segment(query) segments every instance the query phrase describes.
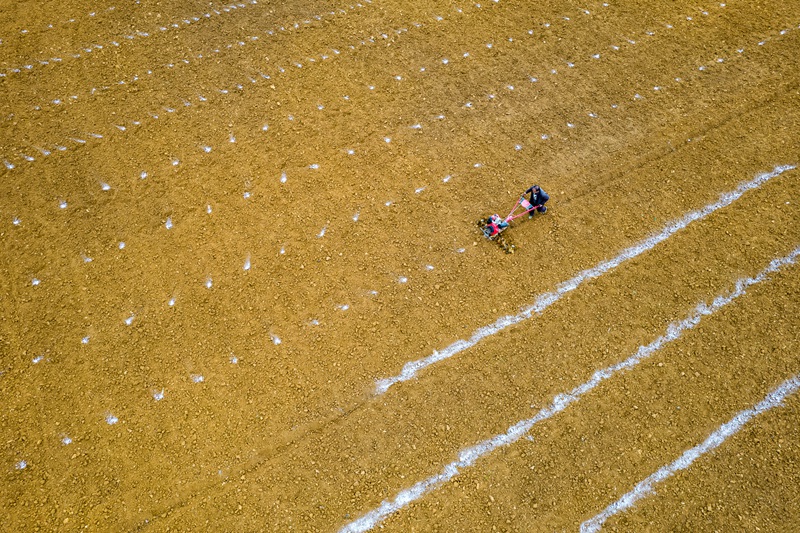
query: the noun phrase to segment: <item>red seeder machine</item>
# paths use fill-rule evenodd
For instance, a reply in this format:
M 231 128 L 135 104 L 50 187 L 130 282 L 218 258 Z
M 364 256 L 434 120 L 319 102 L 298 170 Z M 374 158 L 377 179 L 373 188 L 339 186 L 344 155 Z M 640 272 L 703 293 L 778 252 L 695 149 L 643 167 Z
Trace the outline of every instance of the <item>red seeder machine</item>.
M 498 214 L 494 214 L 484 219 L 478 220 L 478 225 L 486 238 L 497 243 L 507 253 L 514 253 L 516 247 L 505 238 L 502 234 L 510 225 L 512 221 L 526 215 L 532 216 L 534 211 L 542 206 L 534 206 L 522 195 L 505 218 L 501 218 Z

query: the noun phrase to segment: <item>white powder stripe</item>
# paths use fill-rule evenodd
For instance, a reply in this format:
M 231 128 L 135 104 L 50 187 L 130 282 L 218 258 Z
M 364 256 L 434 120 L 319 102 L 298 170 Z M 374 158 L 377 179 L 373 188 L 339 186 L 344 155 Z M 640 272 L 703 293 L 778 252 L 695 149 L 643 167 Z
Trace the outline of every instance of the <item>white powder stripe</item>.
M 634 489 L 609 506 L 601 513 L 581 524 L 580 533 L 590 533 L 599 531 L 608 518 L 631 507 L 639 500 L 653 493 L 655 484 L 663 481 L 670 477 L 677 471 L 688 468 L 696 459 L 720 446 L 725 440 L 736 433 L 748 422 L 754 417 L 782 404 L 784 399 L 797 391 L 800 386 L 800 375 L 786 381 L 768 395 L 754 407 L 740 412 L 729 421 L 721 426 L 701 444 L 684 452 L 679 458 L 672 463 L 663 467 L 636 485 Z
M 529 319 L 535 314 L 540 314 L 551 305 L 561 299 L 563 295 L 577 288 L 584 282 L 598 277 L 626 261 L 634 258 L 651 249 L 691 223 L 704 218 L 710 214 L 733 203 L 746 192 L 756 188 L 787 171 L 795 169 L 795 165 L 775 166 L 771 172 L 760 174 L 750 181 L 742 183 L 733 191 L 722 194 L 718 201 L 701 209 L 690 212 L 680 219 L 669 224 L 659 233 L 623 251 L 613 259 L 602 262 L 590 269 L 582 271 L 574 277 L 560 284 L 555 291 L 542 294 L 537 297 L 534 304 L 524 308 L 518 315 L 509 315 L 499 318 L 492 324 L 479 328 L 468 340 L 459 340 L 440 351 L 435 351 L 428 357 L 406 363 L 399 375 L 378 380 L 376 387 L 376 394 L 381 395 L 394 385 L 414 378 L 419 371 L 429 366 L 453 356 L 475 345 L 482 340 L 511 326 Z
M 368 531 L 389 516 L 422 497 L 458 475 L 462 470 L 473 465 L 477 460 L 502 446 L 514 443 L 530 431 L 534 425 L 548 419 L 564 410 L 598 385 L 618 373 L 632 368 L 668 343 L 678 339 L 684 331 L 694 328 L 704 316 L 708 316 L 745 293 L 745 289 L 767 279 L 769 274 L 777 272 L 784 266 L 794 264 L 800 254 L 800 247 L 796 247 L 788 256 L 771 261 L 769 265 L 755 277 L 740 279 L 729 294 L 717 296 L 710 305 L 704 302 L 699 303 L 690 315 L 682 321 L 670 323 L 664 334 L 646 346 L 640 346 L 636 353 L 624 361 L 595 372 L 590 380 L 574 388 L 571 392 L 558 394 L 549 406 L 541 410 L 532 418 L 520 421 L 512 426 L 503 434 L 494 436 L 460 452 L 457 460 L 446 465 L 441 472 L 402 491 L 391 501 L 384 501 L 380 506 L 342 528 L 339 533 L 352 533 Z

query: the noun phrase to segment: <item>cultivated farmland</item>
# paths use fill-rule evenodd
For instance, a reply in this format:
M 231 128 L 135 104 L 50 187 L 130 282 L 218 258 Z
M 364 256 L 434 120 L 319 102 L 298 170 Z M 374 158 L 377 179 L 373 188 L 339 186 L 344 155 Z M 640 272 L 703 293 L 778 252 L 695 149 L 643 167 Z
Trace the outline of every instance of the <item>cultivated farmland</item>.
M 622 531 L 792 531 L 800 528 L 800 174 L 800 5 L 795 1 L 706 2 L 507 0 L 433 2 L 410 0 L 205 2 L 0 0 L 0 500 L 4 531 L 593 531 L 600 527 Z M 482 236 L 475 221 L 496 212 L 505 217 L 523 191 L 536 182 L 550 195 L 547 213 L 518 219 L 505 233 L 518 249 L 510 255 Z

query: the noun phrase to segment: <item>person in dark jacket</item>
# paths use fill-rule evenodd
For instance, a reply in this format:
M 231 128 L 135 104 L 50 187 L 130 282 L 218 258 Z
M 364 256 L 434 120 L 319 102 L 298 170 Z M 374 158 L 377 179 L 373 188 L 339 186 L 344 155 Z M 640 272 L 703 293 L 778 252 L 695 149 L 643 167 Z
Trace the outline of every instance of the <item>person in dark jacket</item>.
M 536 207 L 536 211 L 543 214 L 547 211 L 547 207 L 544 205 L 549 199 L 549 195 L 537 185 L 534 185 L 526 190 L 524 194 L 530 194 L 530 202 L 532 206 Z M 533 212 L 530 212 L 529 218 L 533 216 Z

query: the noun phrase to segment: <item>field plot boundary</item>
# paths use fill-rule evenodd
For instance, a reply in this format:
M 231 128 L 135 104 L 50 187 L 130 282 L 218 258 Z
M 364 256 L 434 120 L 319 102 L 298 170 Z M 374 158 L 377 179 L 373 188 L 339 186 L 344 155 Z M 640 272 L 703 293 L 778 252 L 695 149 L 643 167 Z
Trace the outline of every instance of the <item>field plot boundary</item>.
M 654 493 L 654 485 L 664 481 L 680 470 L 686 469 L 693 464 L 695 460 L 719 447 L 726 440 L 737 433 L 746 424 L 757 416 L 781 405 L 785 399 L 795 393 L 800 387 L 800 374 L 787 380 L 771 392 L 760 402 L 752 408 L 739 412 L 730 420 L 721 426 L 700 444 L 686 451 L 676 460 L 660 469 L 637 484 L 632 490 L 610 505 L 597 515 L 581 524 L 580 529 L 581 533 L 594 533 L 600 530 L 605 522 L 611 517 L 632 507 L 638 501 Z
M 425 358 L 408 362 L 404 366 L 400 374 L 378 380 L 375 391 L 377 395 L 385 394 L 393 385 L 413 379 L 419 371 L 453 356 L 477 344 L 484 339 L 541 313 L 564 296 L 584 283 L 605 273 L 651 249 L 691 223 L 704 218 L 717 210 L 728 206 L 737 200 L 748 191 L 755 189 L 772 179 L 788 171 L 796 169 L 795 165 L 775 166 L 771 172 L 758 175 L 754 179 L 740 184 L 735 190 L 721 194 L 719 201 L 688 213 L 680 219 L 669 224 L 660 232 L 624 250 L 611 260 L 604 261 L 589 269 L 582 271 L 572 278 L 561 283 L 556 290 L 539 295 L 533 304 L 526 307 L 518 314 L 500 317 L 492 324 L 479 328 L 466 340 L 459 340 Z
M 600 384 L 617 374 L 631 369 L 667 344 L 681 338 L 683 332 L 693 329 L 705 316 L 709 316 L 746 293 L 747 288 L 767 280 L 770 274 L 778 272 L 785 266 L 794 265 L 800 253 L 800 247 L 796 247 L 788 256 L 772 260 L 767 267 L 755 276 L 738 280 L 730 293 L 718 296 L 709 304 L 704 301 L 699 303 L 687 318 L 672 323 L 666 328 L 666 333 L 647 345 L 640 346 L 636 353 L 623 361 L 601 370 L 595 371 L 591 379 L 567 393 L 558 394 L 549 406 L 539 411 L 534 417 L 520 421 L 513 425 L 504 433 L 485 440 L 460 452 L 457 460 L 444 466 L 440 473 L 417 483 L 410 488 L 402 491 L 392 501 L 384 501 L 380 506 L 340 529 L 340 533 L 352 533 L 368 531 L 389 516 L 438 488 L 460 474 L 463 469 L 473 466 L 476 461 L 503 446 L 509 445 L 517 441 L 525 435 L 537 424 L 552 417 L 564 410 Z

